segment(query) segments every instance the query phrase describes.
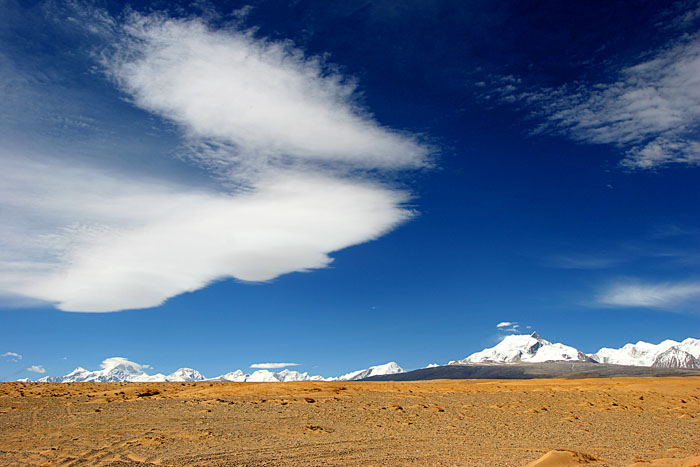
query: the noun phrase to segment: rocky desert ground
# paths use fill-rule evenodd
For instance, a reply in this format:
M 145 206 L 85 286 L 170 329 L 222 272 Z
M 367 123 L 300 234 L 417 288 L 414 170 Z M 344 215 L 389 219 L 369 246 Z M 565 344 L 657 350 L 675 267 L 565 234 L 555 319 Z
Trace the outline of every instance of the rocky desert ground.
M 527 380 L 451 380 L 407 382 L 223 383 L 0 383 L 0 465 L 93 466 L 544 466 L 590 465 L 603 466 L 700 466 L 700 377 L 671 377 L 667 378 L 619 378 Z

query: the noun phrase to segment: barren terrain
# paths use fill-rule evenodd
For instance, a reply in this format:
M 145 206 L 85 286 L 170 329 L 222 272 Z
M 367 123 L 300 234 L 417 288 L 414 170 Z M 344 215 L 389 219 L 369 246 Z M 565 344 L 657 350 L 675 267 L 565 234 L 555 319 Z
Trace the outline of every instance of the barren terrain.
M 700 432 L 700 377 L 671 377 L 665 378 L 556 379 L 544 380 L 455 380 L 408 382 L 203 383 L 0 383 L 0 465 L 127 466 L 491 466 L 559 466 L 585 464 L 602 466 L 653 465 L 700 466 Z

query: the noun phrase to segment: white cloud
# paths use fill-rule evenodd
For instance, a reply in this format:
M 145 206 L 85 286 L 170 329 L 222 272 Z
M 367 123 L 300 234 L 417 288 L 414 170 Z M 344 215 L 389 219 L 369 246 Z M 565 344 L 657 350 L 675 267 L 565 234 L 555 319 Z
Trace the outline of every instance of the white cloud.
M 14 362 L 17 362 L 22 359 L 22 355 L 12 352 L 6 352 L 2 354 L 1 353 L 0 357 L 7 358 Z
M 377 238 L 414 215 L 405 205 L 411 195 L 379 180 L 382 170 L 424 167 L 428 150 L 414 138 L 381 126 L 354 102 L 355 86 L 314 58 L 307 57 L 287 43 L 267 42 L 233 30 L 213 31 L 199 21 L 133 15 L 114 51 L 103 60 L 107 70 L 138 106 L 176 122 L 182 128 L 196 160 L 217 181 L 205 187 L 184 185 L 134 167 L 121 171 L 83 164 L 62 154 L 36 155 L 21 149 L 0 148 L 0 207 L 4 216 L 0 228 L 0 295 L 42 300 L 66 311 L 101 312 L 157 306 L 176 294 L 197 290 L 218 279 L 235 278 L 244 281 L 268 281 L 286 273 L 326 267 L 332 260 L 329 253 Z M 361 170 L 372 169 L 372 179 Z
M 686 283 L 626 284 L 617 284 L 604 291 L 598 298 L 598 303 L 608 306 L 621 307 L 673 308 L 681 306 L 687 302 L 700 299 L 700 282 L 684 282 Z
M 205 191 L 147 179 L 131 179 L 117 174 L 109 175 L 89 169 L 29 163 L 26 158 L 22 163 L 30 164 L 28 173 L 15 161 L 0 176 L 8 221 L 1 226 L 3 253 L 0 257 L 0 288 L 55 303 L 60 309 L 68 311 L 107 311 L 156 306 L 173 295 L 198 289 L 217 279 L 231 277 L 246 281 L 267 281 L 285 273 L 325 267 L 332 261 L 327 253 L 376 238 L 410 217 L 413 213 L 401 206 L 409 197 L 403 192 L 389 189 L 372 182 L 299 172 L 276 172 L 260 180 L 254 188 L 238 194 Z
M 273 163 L 335 162 L 365 168 L 391 168 L 424 166 L 427 149 L 412 138 L 381 126 L 355 104 L 356 86 L 314 57 L 308 57 L 290 44 L 253 39 L 250 34 L 232 30 L 211 30 L 199 20 L 180 20 L 134 14 L 124 28 L 125 34 L 115 53 L 103 60 L 107 70 L 140 107 L 179 123 L 190 138 L 209 143 L 199 154 L 205 164 L 225 165 L 234 164 L 240 173 L 240 165 L 257 170 Z M 218 149 L 211 153 L 212 144 Z
M 26 371 L 42 374 L 46 372 L 46 369 L 42 367 L 44 366 L 38 365 L 33 365 L 25 369 L 28 370 Z
M 500 332 L 510 332 L 514 333 L 519 331 L 520 326 L 517 322 L 513 322 L 505 321 L 497 324 L 496 326 Z
M 301 364 L 295 363 L 256 363 L 250 365 L 250 368 L 269 369 L 275 369 L 288 367 L 293 366 L 298 366 Z
M 564 134 L 577 141 L 599 144 L 613 144 L 623 149 L 627 155 L 620 164 L 630 168 L 647 169 L 674 163 L 700 165 L 700 143 L 698 139 L 700 116 L 700 32 L 679 39 L 659 51 L 651 58 L 617 71 L 613 79 L 606 83 L 575 82 L 555 89 L 546 89 L 535 92 L 506 92 L 505 87 L 499 92 L 537 109 L 534 113 L 544 117 L 545 123 L 536 131 Z

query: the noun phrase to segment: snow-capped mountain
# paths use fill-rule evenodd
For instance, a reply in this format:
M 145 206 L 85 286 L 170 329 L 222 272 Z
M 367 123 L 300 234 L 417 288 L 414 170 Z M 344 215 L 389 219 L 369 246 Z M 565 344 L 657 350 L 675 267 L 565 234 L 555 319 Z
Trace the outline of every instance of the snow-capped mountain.
M 357 370 L 346 374 L 339 377 L 338 380 L 344 381 L 359 380 L 375 376 L 403 373 L 405 371 L 395 362 L 389 362 L 382 365 L 373 366 L 369 368 L 361 370 Z
M 665 368 L 677 368 L 700 369 L 700 339 L 688 338 L 680 342 L 668 340 L 655 344 L 640 341 L 635 344 L 627 344 L 618 349 L 604 347 L 594 354 L 585 354 L 575 348 L 559 343 L 551 343 L 534 332 L 529 335 L 508 335 L 497 345 L 472 354 L 463 359 L 449 362 L 450 365 L 469 364 L 491 364 L 540 363 L 552 361 L 581 361 L 611 364 Z M 40 378 L 37 382 L 182 382 L 191 381 L 270 382 L 314 381 L 354 381 L 376 376 L 404 373 L 403 369 L 394 362 L 388 363 L 350 372 L 339 377 L 325 378 L 321 376 L 286 369 L 276 372 L 263 369 L 248 373 L 238 370 L 226 373 L 214 378 L 207 378 L 195 369 L 181 368 L 168 375 L 158 373 L 151 375 L 145 372 L 151 367 L 133 362 L 121 357 L 111 357 L 102 361 L 100 370 L 92 371 L 79 367 L 62 377 L 47 376 Z M 426 368 L 439 366 L 431 363 Z
M 618 349 L 610 348 L 602 348 L 596 353 L 589 356 L 595 360 L 602 363 L 641 366 L 670 367 L 669 365 L 679 365 L 672 367 L 688 368 L 697 368 L 695 360 L 700 360 L 700 339 L 688 338 L 680 342 L 669 340 L 665 340 L 658 344 L 653 344 L 641 341 L 635 344 L 629 343 Z
M 675 347 L 672 347 L 661 353 L 659 353 L 650 367 L 665 368 L 691 368 L 700 369 L 700 359 L 685 351 Z
M 602 348 L 594 354 L 586 354 L 572 347 L 558 343 L 552 343 L 542 338 L 534 331 L 531 335 L 510 335 L 506 337 L 497 345 L 473 354 L 464 359 L 450 362 L 450 364 L 503 363 L 562 361 L 590 361 L 610 364 L 653 367 L 674 368 L 700 368 L 700 339 L 688 338 L 681 342 L 666 340 L 658 344 L 653 344 L 641 341 L 634 344 L 627 344 L 619 349 L 607 348 Z
M 48 376 L 37 380 L 43 382 L 156 382 L 167 381 L 166 376 L 160 373 L 152 375 L 147 374 L 144 370 L 151 367 L 132 362 L 122 357 L 112 357 L 104 360 L 101 364 L 101 370 L 91 371 L 78 367 L 73 371 L 62 377 L 52 377 Z
M 316 375 L 312 376 L 305 372 L 300 372 L 286 369 L 279 372 L 272 372 L 268 370 L 257 370 L 251 374 L 247 374 L 240 370 L 227 373 L 218 377 L 209 379 L 209 381 L 249 382 L 282 382 L 305 381 L 324 381 L 329 379 Z
M 122 357 L 112 357 L 102 361 L 100 370 L 92 371 L 79 367 L 62 377 L 46 376 L 36 380 L 40 382 L 177 382 L 212 381 L 247 382 L 273 382 L 318 381 L 357 380 L 371 376 L 400 373 L 404 371 L 394 362 L 355 371 L 339 377 L 325 378 L 321 376 L 287 369 L 277 372 L 266 370 L 257 370 L 250 374 L 246 373 L 239 369 L 213 378 L 207 378 L 196 370 L 189 368 L 181 368 L 168 375 L 159 373 L 150 375 L 143 370 L 151 367 L 132 362 Z
M 206 379 L 201 373 L 196 370 L 189 368 L 181 368 L 166 376 L 166 382 L 185 382 L 202 381 Z
M 219 381 L 240 382 L 245 382 L 247 377 L 249 376 L 239 369 L 210 379 L 212 381 Z
M 448 364 L 500 363 L 507 363 L 561 361 L 591 361 L 588 356 L 575 348 L 559 343 L 552 343 L 542 338 L 535 331 L 530 335 L 508 335 L 497 345 L 475 353 L 461 360 L 452 361 Z

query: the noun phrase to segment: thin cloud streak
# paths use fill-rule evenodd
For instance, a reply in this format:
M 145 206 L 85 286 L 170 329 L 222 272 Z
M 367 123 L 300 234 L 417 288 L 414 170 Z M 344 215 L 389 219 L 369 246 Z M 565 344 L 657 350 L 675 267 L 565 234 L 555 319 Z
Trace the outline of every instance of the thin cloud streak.
M 496 326 L 499 332 L 509 332 L 514 333 L 519 332 L 520 324 L 516 322 L 514 322 L 504 321 L 497 324 Z
M 604 269 L 611 268 L 625 262 L 620 258 L 601 256 L 578 254 L 571 254 L 569 255 L 559 255 L 546 258 L 544 262 L 549 267 L 564 269 L 591 270 Z
M 22 359 L 22 355 L 19 354 L 14 352 L 6 352 L 2 354 L 1 353 L 0 357 L 7 358 L 14 362 L 17 362 Z
M 616 284 L 609 288 L 600 295 L 597 300 L 600 305 L 615 307 L 634 307 L 667 309 L 672 308 L 679 308 L 690 302 L 700 299 L 700 282 L 684 282 L 682 283 L 658 283 Z

